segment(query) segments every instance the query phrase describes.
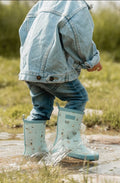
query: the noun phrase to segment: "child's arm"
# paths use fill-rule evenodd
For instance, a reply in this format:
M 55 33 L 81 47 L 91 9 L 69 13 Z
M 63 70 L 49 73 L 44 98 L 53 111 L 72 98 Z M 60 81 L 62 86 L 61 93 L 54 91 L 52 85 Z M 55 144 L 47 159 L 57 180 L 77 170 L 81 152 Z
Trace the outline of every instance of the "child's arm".
M 99 51 L 98 51 L 94 42 L 92 39 L 93 35 L 93 30 L 94 26 L 91 15 L 90 14 L 88 8 L 84 8 L 81 10 L 70 19 L 62 29 L 60 29 L 60 31 L 63 43 L 63 46 L 66 52 L 77 62 L 79 62 L 80 66 L 84 69 L 88 69 L 88 71 L 94 71 L 96 67 L 94 67 L 98 64 L 99 65 L 100 60 Z M 97 65 L 98 71 L 99 69 Z M 101 66 L 100 67 L 101 69 Z

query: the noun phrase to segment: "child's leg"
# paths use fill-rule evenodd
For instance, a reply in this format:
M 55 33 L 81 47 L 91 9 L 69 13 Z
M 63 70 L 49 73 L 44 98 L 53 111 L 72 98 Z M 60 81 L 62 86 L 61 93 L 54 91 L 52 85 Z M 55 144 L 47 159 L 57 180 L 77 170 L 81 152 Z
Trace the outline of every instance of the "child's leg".
M 31 120 L 46 120 L 50 119 L 51 114 L 53 109 L 53 105 L 55 97 L 55 96 L 64 101 L 67 101 L 67 103 L 65 107 L 69 109 L 73 109 L 78 110 L 83 112 L 85 108 L 85 105 L 88 100 L 88 96 L 87 92 L 83 86 L 78 79 L 75 80 L 70 82 L 55 84 L 46 84 L 29 82 L 27 83 L 30 90 L 30 94 L 32 99 L 33 107 L 33 108 L 28 119 Z
M 65 107 L 66 108 L 72 109 L 79 110 L 83 112 L 84 112 L 85 107 L 86 103 L 88 100 L 88 95 L 86 90 L 80 82 L 79 80 L 74 80 L 76 81 L 72 81 L 70 84 L 70 86 L 68 84 L 68 90 L 71 86 L 70 93 L 66 94 L 67 95 L 63 97 L 66 97 L 68 102 Z
M 31 120 L 46 120 L 50 119 L 50 118 L 53 108 L 54 99 L 55 97 L 43 89 L 38 85 L 35 84 L 37 83 L 31 83 L 29 82 L 27 83 L 30 90 L 30 94 L 32 99 L 33 108 L 31 112 L 29 117 L 26 119 Z
M 85 105 L 88 100 L 88 96 L 86 91 L 85 89 L 79 81 L 80 80 L 75 80 L 73 81 L 64 83 L 56 85 L 56 88 L 52 89 L 53 84 L 42 84 L 42 85 L 45 89 L 46 90 L 60 99 L 68 102 L 65 107 L 66 108 L 59 108 L 57 123 L 57 132 L 55 142 L 53 148 L 53 152 L 61 152 L 61 149 L 66 150 L 71 152 L 67 156 L 84 160 L 90 160 L 95 161 L 93 160 L 98 160 L 99 156 L 100 155 L 96 152 L 86 147 L 83 143 L 80 132 L 81 125 L 84 112 Z
M 77 78 L 76 80 L 69 82 L 64 83 L 56 84 L 56 88 L 51 89 L 53 88 L 51 86 L 55 84 L 42 84 L 45 90 L 49 92 L 53 95 L 64 101 L 67 101 L 67 103 L 65 107 L 65 108 L 79 110 L 77 111 L 81 111 L 83 112 L 85 108 L 86 103 L 88 100 L 88 95 L 86 90 Z
M 49 119 L 53 109 L 53 106 L 54 96 L 47 92 L 43 89 L 36 85 L 36 83 L 30 83 L 29 81 L 28 86 L 30 90 L 30 94 L 32 98 L 33 108 L 31 112 L 29 117 L 27 119 L 23 119 L 24 123 L 24 155 L 27 156 L 31 156 L 31 155 L 43 157 L 44 153 L 48 152 L 47 145 L 45 139 L 45 134 L 46 120 Z

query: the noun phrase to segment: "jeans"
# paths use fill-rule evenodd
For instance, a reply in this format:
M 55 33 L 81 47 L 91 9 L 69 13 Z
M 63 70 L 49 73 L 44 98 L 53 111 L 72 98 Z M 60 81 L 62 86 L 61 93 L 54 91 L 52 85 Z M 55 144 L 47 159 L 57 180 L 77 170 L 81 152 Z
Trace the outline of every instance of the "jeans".
M 27 84 L 30 90 L 30 94 L 32 99 L 33 108 L 31 112 L 30 111 L 30 116 L 27 118 L 30 120 L 49 120 L 52 112 L 53 111 L 53 107 L 55 96 L 63 101 L 67 101 L 67 103 L 65 107 L 66 108 L 84 112 L 85 107 L 86 103 L 88 100 L 88 95 L 86 90 L 77 78 L 76 80 L 68 82 L 62 83 L 50 84 L 35 82 L 27 82 Z

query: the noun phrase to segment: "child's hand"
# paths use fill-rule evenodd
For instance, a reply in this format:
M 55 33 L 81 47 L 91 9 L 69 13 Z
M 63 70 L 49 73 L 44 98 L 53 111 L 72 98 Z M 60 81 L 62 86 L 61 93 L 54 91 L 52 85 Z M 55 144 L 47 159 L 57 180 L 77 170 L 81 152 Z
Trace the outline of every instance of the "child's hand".
M 102 70 L 102 66 L 100 62 L 93 67 L 94 68 L 87 69 L 88 72 L 92 72 L 98 70 L 96 71 L 101 71 Z

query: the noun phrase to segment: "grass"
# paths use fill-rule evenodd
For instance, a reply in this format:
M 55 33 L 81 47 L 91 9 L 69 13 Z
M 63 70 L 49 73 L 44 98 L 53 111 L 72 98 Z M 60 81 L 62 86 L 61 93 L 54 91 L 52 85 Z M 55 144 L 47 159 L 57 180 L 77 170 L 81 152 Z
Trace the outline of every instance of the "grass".
M 119 75 L 120 64 L 113 62 L 112 55 L 107 53 L 103 53 L 102 55 L 101 53 L 101 61 L 103 66 L 103 70 L 100 72 L 89 73 L 87 72 L 83 72 L 81 76 L 81 81 L 86 84 L 89 80 L 90 82 L 90 83 L 86 88 L 88 92 L 89 96 L 89 100 L 90 99 L 86 107 L 89 108 L 101 110 L 103 111 L 103 115 L 101 116 L 96 115 L 90 116 L 86 116 L 84 119 L 86 123 L 88 126 L 92 126 L 96 124 L 101 125 L 105 125 L 112 129 L 120 129 L 120 115 L 119 110 L 120 112 L 120 106 L 119 102 L 120 94 L 119 89 L 120 91 L 120 73 Z
M 49 168 L 45 166 L 45 167 L 41 168 L 33 169 L 35 168 L 31 169 L 27 170 L 29 169 L 9 172 L 3 172 L 0 176 L 0 183 L 23 183 L 21 182 L 28 183 L 26 182 L 33 183 L 64 183 L 64 182 L 63 178 L 64 180 L 65 175 L 63 175 L 60 173 L 60 169 L 58 167 L 56 168 Z M 69 181 L 69 183 L 72 183 L 72 181 Z
M 101 110 L 103 111 L 103 115 L 100 116 L 95 114 L 91 115 L 84 116 L 84 122 L 88 127 L 92 127 L 97 124 L 98 125 L 103 125 L 107 126 L 111 129 L 120 130 L 120 105 L 119 101 L 120 97 L 120 73 L 119 75 L 120 67 L 120 63 L 115 63 L 112 57 L 112 54 L 103 52 L 101 55 L 101 61 L 104 69 L 100 72 L 94 72 L 90 73 L 83 69 L 79 79 L 83 84 L 87 90 L 89 95 L 89 101 L 87 104 L 86 108 Z M 23 123 L 22 120 L 22 114 L 29 115 L 29 113 L 32 108 L 31 99 L 29 95 L 29 91 L 25 83 L 21 81 L 18 81 L 19 67 L 19 59 L 7 59 L 0 56 L 0 74 L 1 72 L 0 79 L 0 126 L 4 128 L 8 128 L 21 127 Z M 48 121 L 47 126 L 54 126 L 57 120 L 56 116 L 52 116 L 50 121 Z M 55 102 L 57 101 L 62 107 L 65 103 L 56 98 Z
M 33 183 L 90 183 L 88 182 L 92 183 L 96 182 L 97 183 L 101 182 L 102 183 L 118 183 L 118 181 L 116 182 L 117 181 L 107 180 L 104 176 L 101 180 L 97 174 L 96 175 L 90 176 L 89 175 L 86 171 L 82 174 L 79 173 L 79 176 L 75 177 L 74 175 L 72 179 L 72 175 L 67 172 L 69 171 L 63 171 L 61 167 L 59 166 L 52 167 L 42 166 L 44 167 L 36 166 L 30 166 L 32 167 L 27 167 L 19 169 L 19 170 L 6 171 L 2 170 L 4 171 L 0 173 L 0 183 L 28 183 L 26 182 Z M 80 178 L 77 178 L 78 177 Z

